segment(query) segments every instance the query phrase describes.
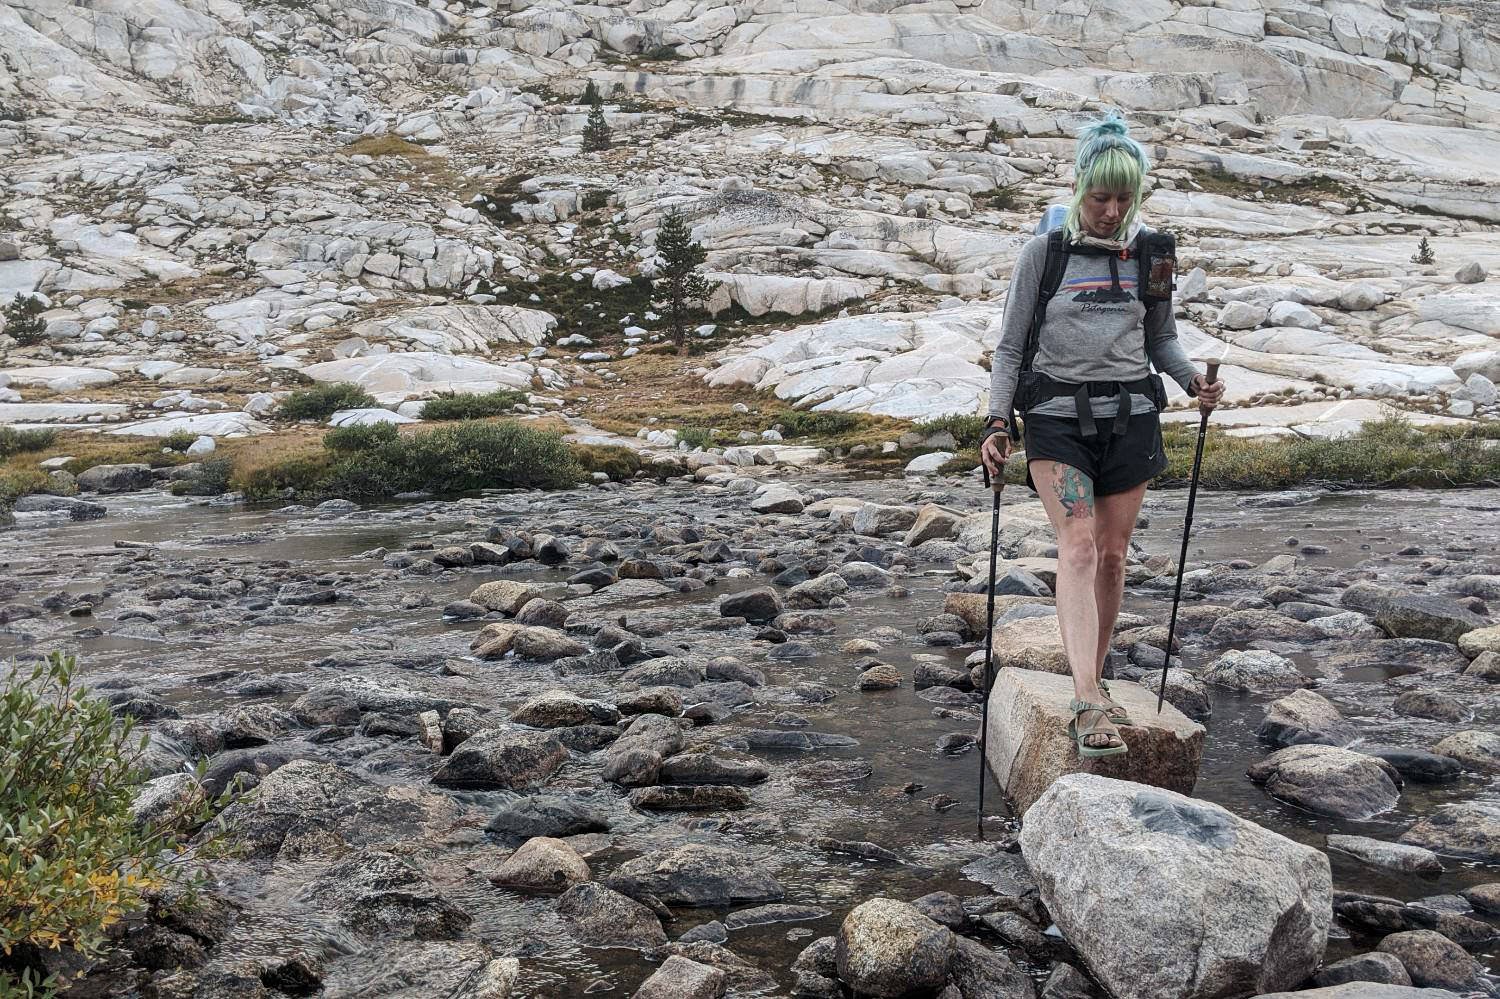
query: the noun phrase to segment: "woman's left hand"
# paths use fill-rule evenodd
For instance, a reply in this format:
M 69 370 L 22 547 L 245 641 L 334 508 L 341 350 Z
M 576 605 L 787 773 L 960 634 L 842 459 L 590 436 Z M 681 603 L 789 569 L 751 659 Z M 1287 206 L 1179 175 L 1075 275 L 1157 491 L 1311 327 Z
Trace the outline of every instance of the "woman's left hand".
M 1203 374 L 1196 374 L 1191 382 L 1201 409 L 1206 411 L 1214 409 L 1221 399 L 1225 390 L 1225 382 L 1221 379 L 1209 384 Z

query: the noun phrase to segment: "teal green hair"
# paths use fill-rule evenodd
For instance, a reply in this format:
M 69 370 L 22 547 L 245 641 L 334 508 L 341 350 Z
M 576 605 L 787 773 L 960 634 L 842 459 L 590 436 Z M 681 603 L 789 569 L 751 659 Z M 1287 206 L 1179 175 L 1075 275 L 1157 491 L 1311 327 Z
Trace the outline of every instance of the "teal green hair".
M 1139 214 L 1145 177 L 1150 165 L 1143 146 L 1128 136 L 1128 126 L 1120 116 L 1112 113 L 1104 119 L 1080 130 L 1075 163 L 1075 186 L 1065 223 L 1067 238 L 1077 240 L 1082 234 L 1080 210 L 1087 193 L 1096 190 L 1119 191 L 1127 190 L 1134 191 L 1133 202 L 1115 234 L 1115 238 L 1122 238 L 1130 229 Z

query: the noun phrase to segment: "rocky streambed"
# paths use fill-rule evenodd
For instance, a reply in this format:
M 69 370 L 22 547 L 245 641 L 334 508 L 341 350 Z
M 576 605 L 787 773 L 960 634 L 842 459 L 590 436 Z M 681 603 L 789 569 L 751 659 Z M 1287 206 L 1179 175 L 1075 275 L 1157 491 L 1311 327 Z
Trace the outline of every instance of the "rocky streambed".
M 972 679 L 983 627 L 973 595 L 988 533 L 987 495 L 967 479 L 920 484 L 813 474 L 778 482 L 707 468 L 697 478 L 552 493 L 509 493 L 362 510 L 344 502 L 269 510 L 193 503 L 142 493 L 107 498 L 109 517 L 79 524 L 27 513 L 0 541 L 0 650 L 24 660 L 57 648 L 80 655 L 92 684 L 151 732 L 149 802 L 192 792 L 182 768 L 206 757 L 210 787 L 245 789 L 220 819 L 238 853 L 212 862 L 218 885 L 194 916 L 166 906 L 125 933 L 115 957 L 79 986 L 80 994 L 166 996 L 715 995 L 837 995 L 879 969 L 958 996 L 1091 995 L 1084 958 L 1053 933 L 1017 846 L 1016 822 L 991 784 L 983 840 L 976 836 L 978 707 Z M 1309 493 L 1201 497 L 1185 585 L 1180 669 L 1169 677 L 1168 698 L 1210 730 L 1196 796 L 1330 856 L 1334 893 L 1327 965 L 1359 955 L 1356 976 L 1487 994 L 1500 963 L 1495 934 L 1500 875 L 1500 642 L 1486 602 L 1500 599 L 1500 504 L 1489 492 Z M 1151 495 L 1132 561 L 1114 671 L 1126 680 L 1160 667 L 1183 493 Z M 1046 660 L 1052 550 L 1038 507 L 1019 489 L 1006 497 L 1002 615 L 1012 660 Z M 1233 921 L 1234 899 L 1211 900 L 1203 919 Z M 1143 898 L 1142 910 L 1205 903 Z

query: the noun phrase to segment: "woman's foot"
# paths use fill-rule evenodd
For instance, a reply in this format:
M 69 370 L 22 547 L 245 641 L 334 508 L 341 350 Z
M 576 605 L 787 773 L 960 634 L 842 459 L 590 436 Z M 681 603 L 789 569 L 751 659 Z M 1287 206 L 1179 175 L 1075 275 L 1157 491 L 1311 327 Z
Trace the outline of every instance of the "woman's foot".
M 1106 705 L 1101 702 L 1075 699 L 1069 704 L 1073 717 L 1068 726 L 1068 735 L 1075 741 L 1080 757 L 1093 758 L 1125 754 L 1128 749 L 1116 726 L 1110 721 Z
M 1110 722 L 1117 726 L 1130 726 L 1134 724 L 1129 716 L 1127 709 L 1113 700 L 1107 681 L 1100 679 L 1098 683 L 1100 694 L 1099 701 L 1105 705 Z

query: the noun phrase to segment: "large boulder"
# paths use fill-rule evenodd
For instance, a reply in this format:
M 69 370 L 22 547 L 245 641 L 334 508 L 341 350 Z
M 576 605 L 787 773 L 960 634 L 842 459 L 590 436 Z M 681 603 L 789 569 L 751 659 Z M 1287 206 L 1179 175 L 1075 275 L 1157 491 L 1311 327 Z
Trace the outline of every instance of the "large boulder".
M 1401 962 L 1414 985 L 1462 991 L 1483 989 L 1483 967 L 1458 944 L 1433 930 L 1419 929 L 1392 934 L 1382 939 L 1377 948 L 1380 952 L 1391 954 Z
M 1443 804 L 1421 819 L 1400 837 L 1400 842 L 1428 848 L 1436 853 L 1477 860 L 1483 863 L 1500 864 L 1500 805 L 1478 802 Z
M 1354 737 L 1353 727 L 1330 701 L 1311 690 L 1301 689 L 1270 703 L 1256 733 L 1260 739 L 1273 745 L 1282 746 L 1309 743 L 1344 745 Z
M 105 494 L 122 493 L 145 489 L 153 483 L 154 475 L 151 468 L 144 464 L 111 464 L 93 466 L 78 474 L 77 485 L 81 491 Z
M 1022 814 L 1059 778 L 1066 774 L 1092 773 L 1190 793 L 1196 781 L 1205 739 L 1205 729 L 1168 704 L 1157 715 L 1156 697 L 1135 684 L 1121 680 L 1111 683 L 1112 697 L 1129 711 L 1134 724 L 1120 729 L 1129 753 L 1104 758 L 1081 758 L 1066 728 L 1072 717 L 1068 707 L 1073 695 L 1072 678 L 1052 673 L 1008 668 L 999 671 L 990 695 L 987 763 L 996 781 Z
M 571 887 L 559 897 L 556 904 L 557 912 L 567 921 L 574 936 L 581 944 L 591 947 L 625 947 L 642 949 L 666 943 L 666 935 L 655 912 L 646 905 L 596 882 L 585 882 Z
M 1059 779 L 1024 815 L 1021 850 L 1053 920 L 1096 977 L 1116 999 L 1210 999 L 1290 988 L 1304 981 L 1322 961 L 1332 914 L 1330 865 L 1325 854 L 1249 822 L 1220 807 L 1173 792 L 1091 774 L 1070 774 Z
M 1393 808 L 1398 801 L 1402 780 L 1395 767 L 1380 758 L 1327 745 L 1301 745 L 1282 749 L 1249 768 L 1248 775 L 1252 781 L 1264 785 L 1266 792 L 1272 796 L 1316 813 L 1353 820 L 1364 820 Z
M 725 971 L 675 954 L 670 956 L 634 993 L 634 999 L 718 999 L 725 994 L 728 979 Z
M 1357 583 L 1345 590 L 1340 599 L 1343 606 L 1362 611 L 1370 615 L 1378 626 L 1394 638 L 1411 638 L 1434 640 L 1456 645 L 1465 633 L 1487 626 L 1489 622 L 1482 617 L 1461 607 L 1447 597 L 1415 595 L 1393 588 L 1370 583 Z
M 956 948 L 954 934 L 907 903 L 878 897 L 863 903 L 848 914 L 837 935 L 835 953 L 838 978 L 858 994 L 879 997 L 901 997 L 926 990 L 935 991 L 945 987 Z
M 539 596 L 538 591 L 528 584 L 512 580 L 495 580 L 480 585 L 471 592 L 468 598 L 472 602 L 489 610 L 498 611 L 513 617 L 529 602 Z
M 704 845 L 692 844 L 676 848 L 653 852 L 626 862 L 617 871 L 616 880 L 650 893 L 669 905 L 721 906 L 744 902 L 776 901 L 783 897 L 783 887 L 767 872 L 765 863 L 744 851 Z
M 458 745 L 432 779 L 436 785 L 453 788 L 523 790 L 535 787 L 546 781 L 568 758 L 568 751 L 558 739 L 547 733 L 493 729 L 481 731 Z
M 490 877 L 490 881 L 498 887 L 527 892 L 561 892 L 589 880 L 590 872 L 586 862 L 563 840 L 540 836 L 529 840 L 513 853 Z

